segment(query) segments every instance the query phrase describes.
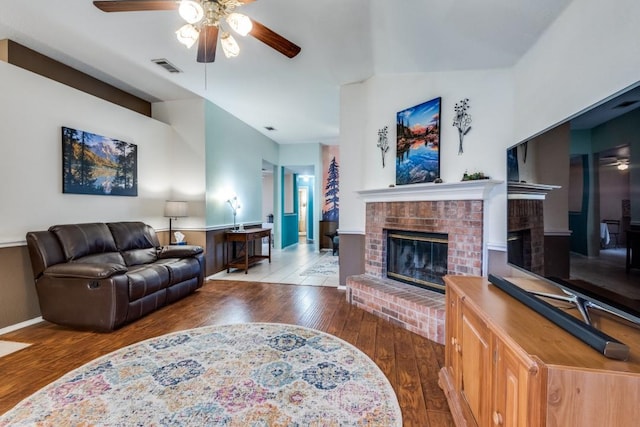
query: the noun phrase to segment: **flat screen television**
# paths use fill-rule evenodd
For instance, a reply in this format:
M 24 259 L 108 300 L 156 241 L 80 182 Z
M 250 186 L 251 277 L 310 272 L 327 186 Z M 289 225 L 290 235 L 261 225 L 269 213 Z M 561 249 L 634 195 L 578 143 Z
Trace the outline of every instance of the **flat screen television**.
M 561 123 L 507 149 L 507 257 L 509 265 L 552 283 L 566 292 L 568 298 L 577 304 L 587 322 L 592 308 L 605 310 L 640 325 L 640 82 L 573 116 Z

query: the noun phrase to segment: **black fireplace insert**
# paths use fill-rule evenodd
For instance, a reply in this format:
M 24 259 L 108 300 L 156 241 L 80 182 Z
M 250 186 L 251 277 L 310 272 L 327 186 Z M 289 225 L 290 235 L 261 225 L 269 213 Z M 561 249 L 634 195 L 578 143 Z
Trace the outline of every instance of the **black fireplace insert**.
M 420 287 L 443 293 L 445 288 L 443 277 L 448 273 L 448 235 L 440 233 L 429 233 L 410 231 L 403 231 L 387 230 L 387 277 Z

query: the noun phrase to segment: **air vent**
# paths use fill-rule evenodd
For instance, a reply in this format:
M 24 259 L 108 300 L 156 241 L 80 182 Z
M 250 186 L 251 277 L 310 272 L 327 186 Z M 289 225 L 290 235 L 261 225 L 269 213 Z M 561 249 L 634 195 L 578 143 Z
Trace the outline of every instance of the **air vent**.
M 163 58 L 159 58 L 161 59 L 152 59 L 152 62 L 160 66 L 166 70 L 171 73 L 180 73 L 183 71 L 176 67 L 167 60 Z
M 275 131 L 276 129 L 272 126 L 265 126 L 264 128 L 269 131 Z
M 614 107 L 615 108 L 625 108 L 635 104 L 639 102 L 638 100 L 632 100 L 628 101 L 624 101 Z

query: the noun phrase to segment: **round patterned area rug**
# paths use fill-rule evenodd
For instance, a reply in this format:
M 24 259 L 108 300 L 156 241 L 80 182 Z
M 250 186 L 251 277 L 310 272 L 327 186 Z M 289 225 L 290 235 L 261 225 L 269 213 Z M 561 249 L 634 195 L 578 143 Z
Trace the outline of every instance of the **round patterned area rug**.
M 293 325 L 261 323 L 248 323 L 219 326 L 211 326 L 164 335 L 126 347 L 95 360 L 67 374 L 21 402 L 0 418 L 0 426 L 29 425 L 164 425 L 276 426 L 402 426 L 401 412 L 393 389 L 376 364 L 357 348 L 334 336 L 315 330 Z

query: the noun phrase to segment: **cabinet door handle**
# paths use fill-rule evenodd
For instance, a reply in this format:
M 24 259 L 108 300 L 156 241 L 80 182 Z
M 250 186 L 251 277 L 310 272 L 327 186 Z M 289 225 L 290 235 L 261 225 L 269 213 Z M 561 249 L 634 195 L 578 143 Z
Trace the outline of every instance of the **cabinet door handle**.
M 503 421 L 502 415 L 499 412 L 495 411 L 493 413 L 493 419 L 494 425 L 502 425 Z

